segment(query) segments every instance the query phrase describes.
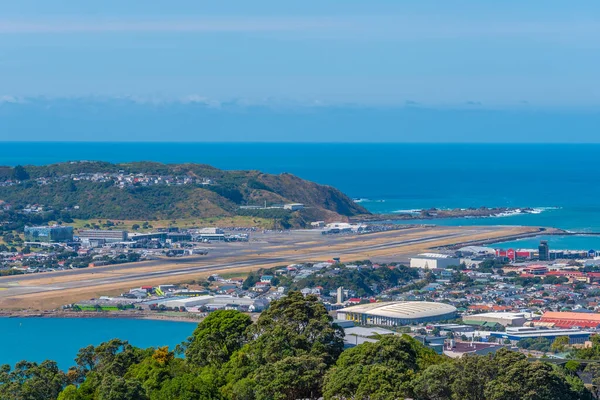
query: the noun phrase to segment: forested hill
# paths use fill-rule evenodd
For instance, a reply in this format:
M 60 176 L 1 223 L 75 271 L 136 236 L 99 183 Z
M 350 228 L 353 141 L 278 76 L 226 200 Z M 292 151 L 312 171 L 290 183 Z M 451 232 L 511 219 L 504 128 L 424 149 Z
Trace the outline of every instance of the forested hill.
M 369 214 L 366 210 L 337 189 L 307 181 L 286 173 L 278 175 L 265 174 L 258 171 L 227 171 L 200 164 L 165 164 L 150 162 L 140 162 L 121 164 L 82 161 L 39 166 L 0 167 L 0 203 L 7 203 L 16 209 L 36 204 L 57 211 L 67 210 L 73 218 L 148 219 L 165 219 L 245 215 L 274 218 L 285 218 L 303 222 L 319 219 L 331 221 L 361 214 Z M 303 203 L 307 209 L 292 213 L 281 209 L 259 210 L 240 209 L 240 206 L 285 204 L 288 203 Z

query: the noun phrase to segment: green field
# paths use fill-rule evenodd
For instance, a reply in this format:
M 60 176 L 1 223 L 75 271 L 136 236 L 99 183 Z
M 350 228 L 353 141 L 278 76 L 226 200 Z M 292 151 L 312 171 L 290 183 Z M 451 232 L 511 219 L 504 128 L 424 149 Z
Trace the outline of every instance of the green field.
M 133 231 L 132 226 L 137 224 L 141 227 L 135 232 L 149 232 L 159 228 L 164 228 L 174 226 L 182 228 L 205 227 L 212 227 L 216 226 L 223 227 L 254 227 L 262 229 L 271 229 L 273 226 L 273 220 L 263 218 L 244 216 L 235 216 L 231 217 L 195 218 L 186 219 L 145 221 L 141 220 L 89 219 L 74 219 L 73 222 L 65 225 L 73 226 L 75 230 L 89 229 L 85 226 L 95 224 L 102 229 L 120 229 L 129 231 Z M 115 224 L 111 227 L 103 226 L 109 221 Z M 143 226 L 146 221 L 151 227 L 144 229 Z
M 122 311 L 116 306 L 100 306 L 100 309 L 94 306 L 88 305 L 79 305 L 78 307 L 83 311 Z M 130 306 L 126 305 L 125 304 L 124 309 L 133 309 L 134 307 L 135 306 Z

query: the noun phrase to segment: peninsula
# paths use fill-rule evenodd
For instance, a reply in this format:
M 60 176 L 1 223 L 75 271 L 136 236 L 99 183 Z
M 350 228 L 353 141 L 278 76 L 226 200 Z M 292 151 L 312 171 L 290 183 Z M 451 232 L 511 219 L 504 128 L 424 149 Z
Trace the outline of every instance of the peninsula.
M 312 221 L 346 221 L 348 217 L 371 213 L 335 188 L 310 182 L 286 173 L 274 175 L 253 171 L 227 171 L 200 164 L 164 164 L 152 162 L 140 162 L 121 164 L 98 162 L 78 161 L 41 166 L 0 167 L 0 210 L 5 211 L 3 219 L 15 218 L 10 211 L 23 210 L 30 216 L 21 218 L 25 224 L 34 219 L 37 224 L 49 221 L 71 223 L 73 219 L 86 220 L 96 219 L 153 221 L 168 220 L 210 219 L 214 224 L 219 218 L 242 217 L 257 219 L 277 220 L 278 228 L 305 227 Z

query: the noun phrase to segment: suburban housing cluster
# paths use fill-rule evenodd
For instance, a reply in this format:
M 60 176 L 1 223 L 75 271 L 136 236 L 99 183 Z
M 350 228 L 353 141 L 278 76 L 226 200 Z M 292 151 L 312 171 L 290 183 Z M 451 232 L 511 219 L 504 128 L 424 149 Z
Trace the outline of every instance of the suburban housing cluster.
M 69 174 L 50 177 L 46 177 L 34 178 L 29 180 L 41 185 L 46 185 L 55 182 L 66 181 L 70 180 L 75 181 L 88 181 L 98 183 L 104 183 L 109 182 L 120 187 L 143 186 L 166 185 L 166 186 L 177 185 L 186 185 L 190 184 L 199 185 L 209 185 L 213 183 L 212 179 L 187 175 L 167 175 L 140 173 L 128 173 L 124 171 L 120 171 L 115 173 L 103 172 Z M 1 186 L 12 186 L 20 183 L 20 180 L 8 179 L 0 182 Z

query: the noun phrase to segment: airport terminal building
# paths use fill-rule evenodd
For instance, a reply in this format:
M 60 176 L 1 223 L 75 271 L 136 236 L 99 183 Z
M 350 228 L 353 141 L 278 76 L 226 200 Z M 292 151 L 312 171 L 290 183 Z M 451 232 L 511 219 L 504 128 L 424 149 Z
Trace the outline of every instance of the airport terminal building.
M 100 245 L 107 243 L 125 242 L 128 238 L 128 232 L 123 230 L 81 230 L 78 236 L 82 243 L 89 245 L 95 244 Z
M 337 311 L 337 319 L 342 320 L 349 320 L 359 325 L 397 326 L 446 320 L 455 318 L 457 314 L 457 309 L 450 305 L 442 303 L 418 301 L 410 301 L 406 302 L 383 302 L 352 306 Z
M 62 226 L 56 225 L 54 226 L 36 226 L 38 227 L 28 226 L 24 226 L 24 234 L 26 242 L 44 242 L 48 243 L 57 242 L 69 242 L 73 241 L 73 227 L 69 226 Z

